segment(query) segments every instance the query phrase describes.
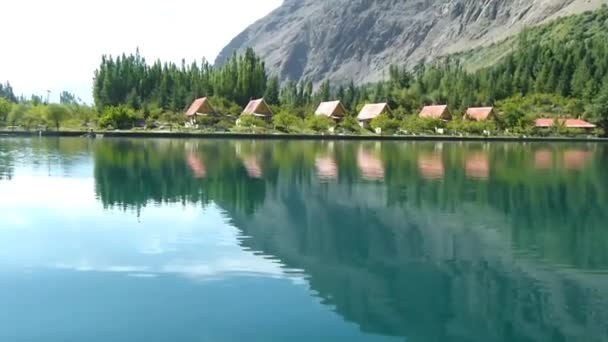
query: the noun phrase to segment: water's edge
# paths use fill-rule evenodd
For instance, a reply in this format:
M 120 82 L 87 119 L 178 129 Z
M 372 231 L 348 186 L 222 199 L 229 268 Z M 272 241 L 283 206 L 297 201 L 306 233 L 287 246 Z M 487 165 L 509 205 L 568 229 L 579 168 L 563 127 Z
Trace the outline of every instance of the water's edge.
M 92 136 L 115 137 L 142 138 L 190 138 L 223 139 L 227 138 L 236 139 L 284 140 L 336 140 L 369 141 L 482 141 L 513 142 L 589 142 L 608 143 L 608 138 L 584 137 L 543 137 L 485 136 L 438 136 L 432 135 L 402 136 L 396 135 L 392 136 L 370 135 L 366 136 L 358 135 L 331 135 L 309 134 L 275 134 L 253 133 L 204 133 L 182 132 L 136 131 L 114 131 L 110 132 L 100 131 L 40 131 L 0 131 L 0 137 L 6 136 L 23 137 L 39 136 L 52 137 L 71 137 Z

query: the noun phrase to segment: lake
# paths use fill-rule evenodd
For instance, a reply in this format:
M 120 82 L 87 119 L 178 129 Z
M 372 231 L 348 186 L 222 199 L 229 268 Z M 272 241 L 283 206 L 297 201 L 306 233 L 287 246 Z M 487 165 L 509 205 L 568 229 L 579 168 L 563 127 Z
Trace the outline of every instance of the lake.
M 238 341 L 608 341 L 608 145 L 579 143 L 307 142 L 290 141 L 38 138 L 1 138 L 0 149 L 0 340 L 15 342 Z

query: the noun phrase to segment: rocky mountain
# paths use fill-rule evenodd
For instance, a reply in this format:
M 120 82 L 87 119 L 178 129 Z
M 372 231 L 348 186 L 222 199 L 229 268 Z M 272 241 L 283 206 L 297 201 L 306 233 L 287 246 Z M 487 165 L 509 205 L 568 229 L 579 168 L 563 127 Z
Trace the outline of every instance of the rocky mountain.
M 234 53 L 252 47 L 266 62 L 271 73 L 278 74 L 282 80 L 310 79 L 316 82 L 331 78 L 332 82 L 346 82 L 352 80 L 358 83 L 371 82 L 382 79 L 391 64 L 412 65 L 451 53 L 497 42 L 520 31 L 524 27 L 539 24 L 556 17 L 596 9 L 608 0 L 285 0 L 282 6 L 249 27 L 230 42 L 217 57 L 216 64 L 221 65 Z

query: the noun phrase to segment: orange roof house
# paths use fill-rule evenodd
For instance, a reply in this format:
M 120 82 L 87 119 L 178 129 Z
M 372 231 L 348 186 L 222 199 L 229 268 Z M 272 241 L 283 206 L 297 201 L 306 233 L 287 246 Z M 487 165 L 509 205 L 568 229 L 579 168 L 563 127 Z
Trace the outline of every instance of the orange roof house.
M 492 107 L 470 107 L 472 108 L 468 108 L 466 113 L 465 114 L 464 119 L 467 119 L 477 121 L 484 121 L 490 119 L 494 116 L 494 108 Z
M 392 111 L 387 103 L 378 103 L 376 104 L 366 104 L 362 109 L 357 118 L 360 122 L 366 122 L 370 121 L 383 114 L 392 114 Z
M 273 113 L 271 109 L 262 97 L 261 99 L 251 100 L 244 110 L 242 114 L 245 115 L 251 115 L 265 118 L 272 117 Z
M 425 106 L 419 114 L 420 119 L 421 118 L 436 119 L 449 121 L 452 117 L 447 105 L 435 105 L 431 106 Z
M 536 120 L 535 124 L 537 128 L 549 128 L 555 126 L 556 124 L 561 125 L 567 128 L 576 129 L 592 129 L 596 128 L 596 125 L 590 123 L 584 120 L 578 119 L 574 119 L 570 118 L 566 119 L 541 118 L 540 118 Z
M 216 113 L 215 112 L 209 101 L 207 97 L 202 97 L 204 98 L 199 98 L 194 101 L 191 105 L 186 113 L 186 116 L 192 118 L 198 116 L 204 116 Z
M 343 118 L 346 113 L 346 110 L 341 101 L 332 101 L 328 102 L 322 102 L 319 106 L 315 112 L 315 115 L 320 116 L 324 116 L 329 117 L 335 119 L 339 119 Z

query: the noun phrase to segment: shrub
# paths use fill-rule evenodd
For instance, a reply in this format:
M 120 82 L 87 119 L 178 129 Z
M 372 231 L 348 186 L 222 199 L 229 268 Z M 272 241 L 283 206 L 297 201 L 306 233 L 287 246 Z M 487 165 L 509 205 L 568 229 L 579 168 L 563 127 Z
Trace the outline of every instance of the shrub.
M 109 127 L 126 128 L 132 128 L 134 125 L 136 120 L 141 117 L 132 109 L 126 106 L 118 106 L 116 107 L 109 107 L 105 108 L 98 122 L 99 126 L 105 128 Z
M 338 127 L 343 131 L 347 133 L 358 133 L 361 131 L 361 127 L 358 122 L 357 119 L 351 116 L 346 116 L 339 122 Z
M 384 133 L 392 133 L 396 132 L 399 128 L 399 122 L 396 120 L 389 117 L 388 115 L 383 114 L 371 120 L 371 127 L 375 129 L 380 129 Z
M 496 124 L 491 120 L 478 121 L 470 120 L 455 120 L 447 123 L 447 128 L 450 133 L 460 134 L 485 135 L 487 131 L 488 133 L 493 134 L 496 132 Z
M 421 118 L 414 116 L 410 116 L 401 122 L 401 129 L 402 129 L 410 133 L 415 133 L 434 134 L 436 128 L 445 128 L 447 124 L 443 121 L 435 119 Z
M 306 127 L 314 131 L 314 132 L 323 133 L 328 131 L 330 127 L 334 127 L 336 125 L 333 119 L 329 118 L 325 116 L 318 116 L 314 115 L 307 118 L 306 121 Z
M 234 128 L 235 131 L 240 132 L 263 132 L 268 131 L 269 127 L 268 123 L 262 119 L 258 117 L 251 115 L 243 115 L 239 118 L 237 127 Z
M 298 116 L 291 114 L 287 112 L 281 112 L 274 116 L 272 121 L 274 125 L 276 130 L 285 133 L 289 133 L 300 132 L 303 128 L 303 121 Z

